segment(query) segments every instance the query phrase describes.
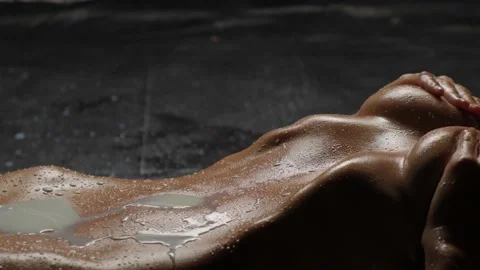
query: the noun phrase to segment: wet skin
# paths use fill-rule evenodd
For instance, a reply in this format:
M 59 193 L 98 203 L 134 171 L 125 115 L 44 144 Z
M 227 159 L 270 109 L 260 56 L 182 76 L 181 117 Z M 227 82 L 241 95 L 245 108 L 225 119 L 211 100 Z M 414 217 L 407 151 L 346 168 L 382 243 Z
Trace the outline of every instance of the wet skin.
M 312 115 L 284 128 L 268 132 L 245 150 L 227 157 L 203 171 L 184 177 L 160 180 L 130 180 L 89 176 L 58 167 L 36 167 L 0 176 L 0 207 L 0 265 L 5 269 L 35 268 L 110 269 L 132 268 L 141 269 L 267 269 L 276 267 L 298 269 L 411 269 L 418 262 L 423 270 L 453 269 L 454 264 L 474 265 L 475 248 L 470 236 L 476 236 L 474 226 L 466 230 L 456 224 L 475 224 L 471 216 L 476 197 L 472 195 L 466 208 L 461 195 L 476 188 L 464 179 L 480 171 L 477 161 L 478 121 L 480 114 L 480 101 L 465 88 L 449 78 L 424 72 L 404 75 L 368 98 L 355 115 Z M 452 212 L 452 205 L 461 210 L 455 216 L 444 214 Z M 199 203 L 188 203 L 179 194 L 188 195 L 190 199 Z M 461 173 L 467 164 L 469 174 Z M 166 202 L 165 198 L 181 199 Z M 8 217 L 11 222 L 1 222 Z

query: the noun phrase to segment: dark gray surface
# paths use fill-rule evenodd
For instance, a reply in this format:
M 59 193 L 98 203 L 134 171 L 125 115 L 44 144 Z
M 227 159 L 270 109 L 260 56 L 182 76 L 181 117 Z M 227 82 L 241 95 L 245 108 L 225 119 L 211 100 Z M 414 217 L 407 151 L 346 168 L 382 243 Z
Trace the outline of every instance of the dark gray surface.
M 190 10 L 113 11 L 103 8 L 85 6 L 69 10 L 4 15 L 0 20 L 0 106 L 2 129 L 0 135 L 0 173 L 37 165 L 58 165 L 90 174 L 132 177 L 176 176 L 193 172 L 247 146 L 266 131 L 289 124 L 307 115 L 318 113 L 353 113 L 369 95 L 386 83 L 405 73 L 426 70 L 439 74 L 447 74 L 479 93 L 473 88 L 479 85 L 480 25 L 475 13 L 480 5 L 443 3 L 387 6 L 354 6 L 350 5 L 304 6 L 226 11 Z

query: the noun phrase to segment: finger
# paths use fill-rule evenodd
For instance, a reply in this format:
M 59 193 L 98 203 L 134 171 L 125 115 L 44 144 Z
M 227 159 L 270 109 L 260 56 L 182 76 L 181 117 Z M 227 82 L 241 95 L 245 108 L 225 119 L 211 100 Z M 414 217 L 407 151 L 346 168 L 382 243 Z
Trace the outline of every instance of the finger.
M 454 86 L 462 99 L 466 100 L 469 104 L 469 109 L 480 109 L 480 108 L 476 102 L 473 98 L 470 91 L 464 87 L 458 84 L 454 84 Z
M 453 79 L 451 77 L 444 75 L 442 75 L 438 77 L 438 79 L 443 80 L 449 82 L 453 85 L 454 85 L 461 98 L 462 98 L 469 102 L 470 106 L 475 108 L 478 103 L 479 107 L 478 107 L 480 110 L 480 103 L 475 100 L 470 90 L 469 89 L 460 84 L 455 83 Z
M 471 158 L 476 159 L 477 157 L 477 144 L 478 142 L 477 137 L 477 133 L 474 129 L 470 128 L 463 130 L 458 139 L 457 142 L 457 148 L 454 154 L 454 158 L 462 159 L 464 158 L 473 159 Z
M 455 86 L 460 95 L 461 96 L 470 103 L 469 110 L 474 113 L 480 113 L 480 104 L 479 100 L 472 95 L 471 91 L 467 89 L 467 88 L 460 84 L 455 84 Z
M 443 80 L 448 81 L 453 84 L 455 84 L 454 80 L 450 77 L 445 75 L 440 75 L 442 76 L 438 76 L 437 78 Z
M 480 105 L 480 98 L 473 96 L 474 99 L 476 103 Z
M 424 71 L 420 73 L 420 81 L 422 85 L 418 85 L 420 86 L 429 92 L 435 95 L 440 96 L 444 94 L 444 90 L 443 88 L 438 82 L 435 76 L 428 72 Z
M 447 100 L 449 103 L 458 108 L 465 109 L 463 110 L 468 110 L 469 108 L 469 103 L 461 97 L 456 88 L 450 81 L 446 79 L 438 78 L 438 81 L 442 86 L 445 92 L 444 96 Z
M 471 113 L 474 115 L 477 120 L 480 120 L 480 110 L 476 110 L 478 109 L 475 107 L 471 107 L 473 108 L 470 108 Z M 473 99 L 477 102 L 475 103 L 480 104 L 480 98 L 473 96 Z

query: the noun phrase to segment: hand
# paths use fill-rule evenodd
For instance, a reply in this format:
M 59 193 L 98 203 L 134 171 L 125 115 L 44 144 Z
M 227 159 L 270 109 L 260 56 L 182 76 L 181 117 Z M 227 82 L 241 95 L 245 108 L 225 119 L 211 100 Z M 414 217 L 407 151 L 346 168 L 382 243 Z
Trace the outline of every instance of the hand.
M 441 84 L 444 89 L 447 89 L 445 93 L 447 93 L 445 97 L 452 105 L 456 106 L 456 102 L 459 100 L 465 100 L 468 104 L 468 108 L 465 109 L 472 113 L 476 118 L 480 118 L 480 98 L 476 97 L 472 95 L 471 91 L 462 85 L 456 83 L 448 76 L 443 75 L 438 77 L 437 76 L 437 81 Z
M 437 97 L 444 97 L 447 102 L 458 108 L 469 112 L 478 119 L 480 119 L 480 99 L 473 96 L 471 92 L 465 87 L 456 83 L 448 76 L 439 76 L 437 77 L 431 73 L 424 71 L 419 73 L 402 75 L 400 78 L 388 85 L 388 86 L 411 85 L 417 86 Z
M 477 178 L 480 174 L 480 159 L 479 155 L 480 139 L 480 131 L 473 128 L 463 130 L 458 137 L 455 149 L 445 168 L 442 178 L 437 187 L 431 203 L 422 240 L 425 250 L 427 263 L 437 265 L 430 269 L 457 269 L 446 267 L 451 265 L 462 266 L 458 269 L 478 269 L 478 262 L 476 258 L 478 254 L 478 242 L 480 238 L 480 225 L 477 215 L 480 204 L 480 197 L 477 193 L 480 189 L 480 182 Z M 474 264 L 476 268 L 465 268 L 467 264 Z
M 480 158 L 479 154 L 480 140 L 480 131 L 473 128 L 465 128 L 458 136 L 454 151 L 444 170 L 442 178 L 438 184 L 431 202 L 427 220 L 427 227 L 439 227 L 466 223 L 465 219 L 469 218 L 469 223 L 476 219 L 476 212 L 480 206 L 480 196 L 477 195 L 480 188 L 480 181 L 477 180 L 480 175 Z M 468 212 L 472 210 L 475 212 Z

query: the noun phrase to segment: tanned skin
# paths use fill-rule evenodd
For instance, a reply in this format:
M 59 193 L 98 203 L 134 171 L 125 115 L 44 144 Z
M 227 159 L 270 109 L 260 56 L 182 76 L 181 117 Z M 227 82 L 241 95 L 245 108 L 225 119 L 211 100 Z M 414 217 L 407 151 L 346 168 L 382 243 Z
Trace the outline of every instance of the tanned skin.
M 474 211 L 480 207 L 479 185 L 480 170 L 478 145 L 480 133 L 477 129 L 480 116 L 480 100 L 466 88 L 447 77 L 423 72 L 403 75 L 368 98 L 355 115 L 315 115 L 307 117 L 289 126 L 267 133 L 246 149 L 223 159 L 201 172 L 183 177 L 150 181 L 88 176 L 58 167 L 35 167 L 6 174 L 0 177 L 0 198 L 0 205 L 55 197 L 54 193 L 42 193 L 41 187 L 57 186 L 81 218 L 98 217 L 74 225 L 75 236 L 101 240 L 84 247 L 76 247 L 65 241 L 42 234 L 24 234 L 0 233 L 0 265 L 5 269 L 122 269 L 126 268 L 149 269 L 412 269 L 420 264 L 420 268 L 429 270 L 480 269 L 478 241 L 479 231 Z M 113 240 L 107 237 L 132 235 L 145 227 L 167 232 L 183 227 L 187 218 L 201 219 L 211 212 L 225 213 L 230 218 L 229 222 L 176 249 L 174 261 L 168 254 L 172 249 L 163 245 L 141 244 L 131 240 Z M 196 207 L 177 209 L 149 209 L 134 207 L 110 214 L 101 214 L 138 199 L 154 195 L 171 193 L 196 195 L 204 198 L 204 203 Z

